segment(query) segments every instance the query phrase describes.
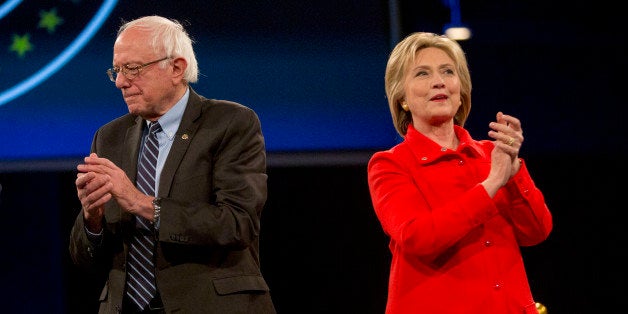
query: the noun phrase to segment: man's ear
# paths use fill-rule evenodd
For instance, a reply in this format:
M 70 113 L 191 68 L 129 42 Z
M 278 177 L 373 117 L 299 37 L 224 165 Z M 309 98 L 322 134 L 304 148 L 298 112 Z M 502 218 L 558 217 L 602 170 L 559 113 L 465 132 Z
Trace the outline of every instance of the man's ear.
M 173 79 L 180 80 L 184 79 L 183 75 L 187 67 L 187 61 L 183 58 L 178 57 L 180 58 L 176 58 L 172 61 L 173 67 Z

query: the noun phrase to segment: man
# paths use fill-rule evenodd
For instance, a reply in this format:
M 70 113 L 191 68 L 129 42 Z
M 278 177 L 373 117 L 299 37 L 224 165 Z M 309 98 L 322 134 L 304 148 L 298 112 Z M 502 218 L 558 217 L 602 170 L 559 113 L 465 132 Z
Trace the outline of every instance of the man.
M 90 154 L 77 168 L 79 172 L 75 183 L 82 208 L 71 231 L 69 250 L 75 265 L 92 270 L 105 270 L 108 277 L 100 298 L 100 313 L 275 313 L 268 287 L 260 271 L 259 250 L 260 217 L 267 195 L 265 147 L 259 119 L 252 109 L 233 102 L 207 99 L 197 94 L 188 84 L 198 80 L 198 68 L 190 37 L 178 21 L 156 16 L 147 16 L 121 25 L 114 45 L 113 67 L 107 74 L 121 92 L 130 113 L 101 126 L 94 136 Z

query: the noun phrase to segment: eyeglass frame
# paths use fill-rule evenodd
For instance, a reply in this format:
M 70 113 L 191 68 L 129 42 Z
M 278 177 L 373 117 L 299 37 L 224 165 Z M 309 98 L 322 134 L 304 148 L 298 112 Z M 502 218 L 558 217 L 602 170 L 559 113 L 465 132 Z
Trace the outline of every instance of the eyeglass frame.
M 115 83 L 118 75 L 121 72 L 124 77 L 129 80 L 133 80 L 139 76 L 142 69 L 151 65 L 165 60 L 170 59 L 167 55 L 166 57 L 156 60 L 132 67 L 129 67 L 128 64 L 118 67 L 109 68 L 106 72 L 110 80 Z M 127 76 L 132 72 L 136 72 L 136 74 L 132 74 L 132 77 Z

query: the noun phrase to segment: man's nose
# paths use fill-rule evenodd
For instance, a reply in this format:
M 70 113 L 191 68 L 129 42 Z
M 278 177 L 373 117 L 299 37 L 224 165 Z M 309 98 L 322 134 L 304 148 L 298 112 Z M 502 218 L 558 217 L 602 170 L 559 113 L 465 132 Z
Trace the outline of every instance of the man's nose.
M 130 80 L 121 72 L 116 76 L 115 83 L 116 87 L 120 89 L 126 87 L 128 87 L 130 84 Z

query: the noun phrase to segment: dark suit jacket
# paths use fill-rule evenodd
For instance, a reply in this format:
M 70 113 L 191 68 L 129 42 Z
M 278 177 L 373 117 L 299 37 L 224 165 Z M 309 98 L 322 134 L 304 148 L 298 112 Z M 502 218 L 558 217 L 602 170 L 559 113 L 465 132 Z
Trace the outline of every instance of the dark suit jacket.
M 259 119 L 254 111 L 237 103 L 203 98 L 190 89 L 190 97 L 175 138 L 161 174 L 159 185 L 159 195 L 162 199 L 157 252 L 157 284 L 167 313 L 275 313 L 268 287 L 260 271 L 259 248 L 260 216 L 267 197 L 267 183 L 265 146 Z M 131 232 L 135 228 L 133 216 L 122 210 L 114 200 L 105 205 L 105 229 L 102 243 L 95 245 L 89 241 L 84 230 L 83 213 L 79 213 L 70 235 L 70 253 L 75 264 L 88 269 L 108 271 L 108 278 L 100 297 L 100 313 L 117 313 L 121 306 L 124 292 L 126 260 Z M 94 136 L 91 151 L 110 160 L 123 169 L 131 180 L 135 181 L 142 131 L 145 126 L 142 118 L 128 114 L 103 125 Z

